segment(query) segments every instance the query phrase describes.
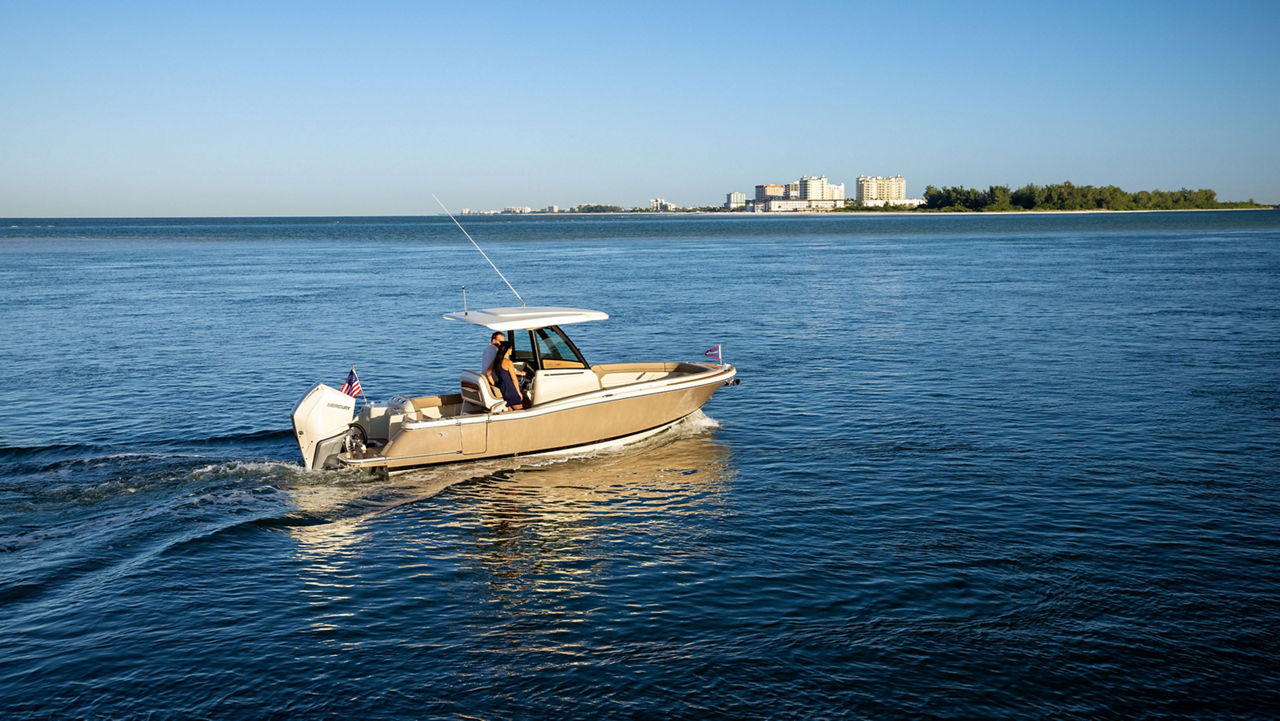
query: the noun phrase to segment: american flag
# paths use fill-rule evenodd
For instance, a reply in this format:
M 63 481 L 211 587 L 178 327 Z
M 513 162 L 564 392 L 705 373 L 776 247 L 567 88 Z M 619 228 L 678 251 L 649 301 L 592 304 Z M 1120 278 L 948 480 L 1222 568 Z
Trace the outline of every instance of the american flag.
M 354 367 L 353 366 L 348 375 L 346 380 L 341 387 L 340 391 L 352 397 L 356 397 L 362 393 L 362 388 Z
M 705 351 L 704 355 L 709 358 L 720 360 L 722 357 L 721 348 L 719 344 Z

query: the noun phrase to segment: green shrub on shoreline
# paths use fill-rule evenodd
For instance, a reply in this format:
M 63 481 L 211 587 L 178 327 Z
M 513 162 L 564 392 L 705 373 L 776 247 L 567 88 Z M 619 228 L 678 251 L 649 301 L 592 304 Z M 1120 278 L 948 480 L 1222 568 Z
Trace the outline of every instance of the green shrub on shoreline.
M 960 212 L 988 212 L 1029 210 L 1068 211 L 1103 210 L 1124 211 L 1141 210 L 1223 209 L 1271 207 L 1255 203 L 1253 198 L 1246 202 L 1218 201 L 1214 190 L 1209 189 L 1165 191 L 1157 190 L 1129 192 L 1113 185 L 1098 187 L 1087 185 L 1080 186 L 1065 182 L 1042 186 L 1032 183 L 1012 191 L 1008 186 L 991 186 L 985 191 L 957 186 L 938 188 L 929 185 L 924 192 L 925 204 L 919 207 L 923 211 Z

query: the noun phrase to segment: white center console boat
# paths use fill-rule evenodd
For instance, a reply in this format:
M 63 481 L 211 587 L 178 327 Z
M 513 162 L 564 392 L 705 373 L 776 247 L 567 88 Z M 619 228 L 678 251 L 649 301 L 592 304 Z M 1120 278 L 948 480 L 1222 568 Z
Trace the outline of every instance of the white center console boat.
M 457 393 L 426 396 L 398 395 L 385 402 L 367 404 L 355 415 L 355 399 L 325 384 L 315 384 L 298 403 L 293 412 L 293 425 L 306 469 L 348 466 L 393 473 L 423 466 L 495 457 L 584 451 L 598 446 L 628 443 L 654 435 L 700 409 L 721 385 L 736 383 L 734 366 L 720 363 L 661 362 L 590 365 L 560 326 L 607 319 L 604 312 L 570 308 L 521 306 L 456 312 L 443 317 L 463 321 L 506 333 L 513 344 L 512 360 L 530 381 L 526 392 L 530 402 L 521 409 L 509 409 L 500 392 L 486 378 L 485 369 L 462 371 Z

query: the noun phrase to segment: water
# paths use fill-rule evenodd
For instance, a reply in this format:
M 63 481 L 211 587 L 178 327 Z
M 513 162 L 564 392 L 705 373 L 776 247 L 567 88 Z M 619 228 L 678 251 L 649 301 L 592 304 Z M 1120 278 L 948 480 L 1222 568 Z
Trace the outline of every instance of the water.
M 4 717 L 315 718 L 755 718 L 1270 717 L 1280 699 L 1280 213 L 1262 212 L 1089 215 L 760 218 L 646 217 L 472 218 L 466 224 L 530 303 L 606 309 L 612 320 L 569 329 L 591 362 L 695 359 L 717 342 L 743 378 L 665 439 L 625 453 L 545 462 L 486 461 L 378 480 L 352 472 L 303 473 L 288 428 L 291 406 L 313 381 L 339 384 L 354 363 L 370 396 L 448 391 L 479 357 L 487 332 L 438 317 L 461 306 L 510 305 L 512 296 L 446 219 L 12 220 L 0 222 L 0 357 L 9 379 L 0 390 L 0 710 Z

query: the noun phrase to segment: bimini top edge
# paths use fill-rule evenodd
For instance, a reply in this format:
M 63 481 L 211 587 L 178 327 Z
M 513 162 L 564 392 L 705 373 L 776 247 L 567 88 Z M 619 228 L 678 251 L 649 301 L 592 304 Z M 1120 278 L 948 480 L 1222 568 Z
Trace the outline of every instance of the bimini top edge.
M 526 307 L 503 307 L 471 310 L 445 314 L 442 318 L 468 322 L 498 331 L 533 329 L 608 319 L 608 314 L 600 311 L 563 307 L 530 306 Z

